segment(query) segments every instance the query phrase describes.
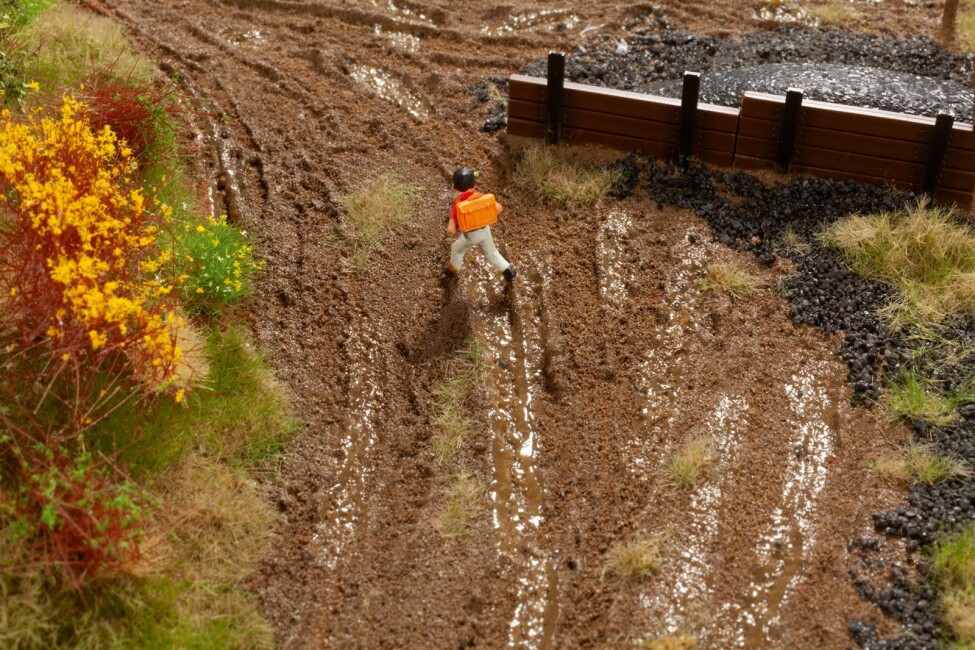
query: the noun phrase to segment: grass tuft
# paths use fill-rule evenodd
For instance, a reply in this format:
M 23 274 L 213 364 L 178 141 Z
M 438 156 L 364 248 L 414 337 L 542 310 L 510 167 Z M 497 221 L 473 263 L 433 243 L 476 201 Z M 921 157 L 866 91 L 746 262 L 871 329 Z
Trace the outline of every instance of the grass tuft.
M 388 173 L 375 178 L 351 193 L 340 198 L 340 203 L 345 211 L 345 218 L 340 233 L 340 239 L 346 243 L 350 253 L 350 266 L 359 271 L 368 267 L 370 255 L 379 248 L 388 234 L 401 225 L 415 218 L 417 211 L 416 200 L 418 196 L 418 189 L 399 180 Z
M 465 403 L 480 381 L 485 369 L 482 351 L 475 340 L 471 339 L 465 348 L 453 357 L 446 365 L 446 378 L 434 391 L 437 404 L 437 415 L 434 421 L 437 429 L 432 438 L 431 443 L 436 461 L 442 465 L 454 465 L 457 454 L 463 446 L 473 438 L 477 430 L 477 424 L 468 414 L 469 410 Z
M 762 285 L 761 279 L 745 270 L 740 262 L 734 261 L 729 263 L 709 266 L 706 271 L 706 277 L 700 280 L 697 286 L 701 291 L 720 291 L 728 293 L 734 299 L 740 299 L 758 292 Z
M 614 587 L 623 587 L 639 583 L 651 576 L 657 574 L 661 570 L 663 561 L 663 552 L 662 543 L 659 537 L 651 537 L 625 542 L 619 542 L 613 545 L 607 553 L 601 579 L 606 583 Z
M 921 483 L 929 485 L 946 481 L 952 478 L 971 476 L 971 470 L 965 463 L 954 458 L 937 455 L 929 445 L 912 443 L 897 452 L 881 455 L 871 466 L 874 472 L 885 479 L 908 483 Z
M 823 5 L 810 6 L 809 10 L 812 15 L 820 20 L 823 25 L 840 26 L 845 27 L 860 20 L 864 17 L 863 13 L 858 9 L 847 2 L 833 2 Z
M 692 650 L 698 646 L 698 638 L 694 635 L 678 633 L 664 636 L 651 637 L 644 640 L 640 645 L 644 650 Z
M 93 74 L 107 76 L 120 82 L 137 86 L 146 86 L 155 78 L 153 64 L 146 58 L 136 53 L 126 41 L 122 28 L 115 22 L 62 2 L 52 10 L 42 13 L 17 36 L 28 50 L 38 55 L 29 58 L 24 71 L 27 79 L 39 82 L 41 87 L 56 93 L 65 87 L 76 86 Z
M 811 248 L 810 243 L 798 233 L 795 230 L 792 225 L 788 225 L 782 234 L 781 243 L 787 250 L 802 253 L 808 252 Z
M 970 228 L 953 220 L 951 212 L 932 207 L 925 198 L 900 212 L 850 216 L 831 225 L 821 234 L 824 242 L 840 250 L 859 274 L 893 284 L 900 292 L 900 298 L 882 312 L 894 328 L 902 328 L 929 323 L 936 324 L 953 317 L 975 314 L 975 237 Z
M 668 478 L 677 489 L 687 489 L 695 487 L 707 478 L 712 469 L 716 459 L 714 451 L 714 439 L 710 436 L 699 436 L 686 443 L 672 455 L 662 469 L 662 474 Z
M 523 151 L 514 168 L 512 179 L 514 185 L 539 197 L 542 201 L 570 206 L 581 206 L 594 204 L 609 193 L 615 183 L 618 172 L 613 170 L 588 166 L 569 160 L 558 148 L 533 145 Z
M 895 419 L 902 419 L 912 422 L 923 422 L 935 427 L 943 428 L 955 423 L 959 419 L 958 407 L 974 401 L 975 397 L 968 390 L 949 394 L 940 392 L 933 381 L 924 378 L 914 371 L 904 371 L 898 380 L 892 383 L 887 406 L 889 411 Z
M 975 524 L 969 524 L 959 532 L 943 537 L 931 546 L 929 552 L 929 570 L 942 592 L 941 605 L 945 620 L 959 644 L 952 647 L 969 648 L 975 647 L 975 527 Z
M 444 490 L 445 502 L 442 509 L 434 523 L 437 530 L 444 537 L 450 539 L 459 539 L 467 536 L 469 532 L 470 521 L 479 507 L 482 498 L 485 492 L 485 487 L 479 478 L 469 472 L 462 470 L 453 476 L 450 483 Z

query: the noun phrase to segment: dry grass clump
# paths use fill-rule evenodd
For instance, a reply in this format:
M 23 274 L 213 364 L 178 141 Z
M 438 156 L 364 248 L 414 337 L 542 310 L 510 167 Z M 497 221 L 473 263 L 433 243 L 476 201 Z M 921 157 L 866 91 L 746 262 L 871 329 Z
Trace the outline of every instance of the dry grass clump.
M 883 478 L 906 483 L 916 483 L 935 484 L 957 477 L 966 477 L 971 475 L 971 470 L 965 463 L 954 458 L 936 454 L 928 444 L 912 443 L 895 452 L 882 455 L 871 465 L 871 469 Z
M 588 166 L 567 159 L 557 147 L 533 145 L 524 150 L 517 162 L 512 175 L 513 185 L 534 194 L 544 201 L 564 205 L 592 205 L 608 194 L 616 180 L 617 172 L 607 169 Z
M 963 51 L 970 52 L 975 51 L 975 0 L 961 0 L 957 20 L 957 32 L 956 43 L 958 48 Z
M 664 553 L 661 537 L 653 536 L 614 544 L 607 553 L 601 578 L 606 583 L 614 587 L 623 587 L 641 582 L 652 575 L 658 574 L 662 567 Z
M 831 2 L 824 5 L 809 6 L 809 10 L 812 15 L 820 20 L 823 25 L 832 25 L 847 26 L 851 23 L 857 22 L 864 17 L 862 12 L 857 8 L 847 2 Z
M 944 618 L 955 637 L 957 644 L 951 647 L 966 648 L 975 648 L 975 524 L 970 524 L 955 534 L 944 537 L 935 543 L 929 551 L 929 570 L 942 591 L 941 605 Z
M 945 428 L 959 419 L 958 407 L 975 400 L 975 396 L 967 390 L 949 394 L 940 392 L 933 381 L 921 377 L 917 372 L 904 371 L 898 380 L 891 384 L 891 391 L 887 399 L 887 409 L 895 419 L 903 419 L 912 422 L 924 422 L 932 426 Z
M 784 247 L 789 250 L 802 253 L 807 252 L 811 249 L 810 243 L 803 238 L 800 234 L 796 232 L 792 225 L 788 225 L 785 229 L 782 235 L 781 242 Z
M 485 487 L 481 480 L 471 473 L 463 470 L 455 475 L 444 491 L 445 503 L 434 524 L 439 533 L 445 538 L 454 539 L 465 537 L 468 533 L 471 518 L 478 509 L 482 498 L 485 492 Z
M 706 435 L 692 439 L 677 450 L 668 460 L 661 471 L 672 483 L 677 489 L 688 489 L 698 485 L 708 477 L 717 459 L 714 447 L 714 438 Z
M 43 88 L 55 90 L 74 84 L 94 73 L 107 74 L 116 80 L 138 86 L 148 85 L 154 77 L 154 66 L 150 60 L 135 52 L 126 40 L 123 30 L 119 24 L 111 20 L 80 9 L 62 1 L 53 9 L 43 13 L 17 35 L 28 50 L 37 54 L 27 61 L 24 72 L 27 79 L 37 81 Z
M 700 290 L 707 291 L 719 291 L 727 293 L 734 299 L 740 299 L 758 292 L 762 285 L 761 278 L 747 271 L 740 262 L 735 260 L 729 263 L 709 266 L 706 271 L 706 277 L 700 280 L 697 285 Z
M 388 173 L 373 179 L 351 193 L 340 198 L 339 202 L 345 211 L 345 217 L 339 235 L 349 248 L 351 268 L 361 270 L 367 267 L 371 253 L 381 246 L 383 241 L 394 229 L 416 217 L 417 213 L 416 200 L 419 192 L 417 188 L 403 182 Z
M 644 650 L 692 650 L 698 646 L 698 637 L 693 635 L 680 633 L 670 635 L 646 638 L 640 645 Z
M 464 349 L 447 364 L 447 378 L 434 390 L 437 404 L 437 414 L 434 420 L 437 429 L 430 441 L 438 464 L 453 465 L 457 452 L 474 437 L 478 428 L 476 422 L 469 416 L 466 401 L 478 384 L 484 372 L 484 362 L 482 353 L 476 341 L 472 339 Z
M 975 234 L 967 227 L 953 220 L 951 212 L 932 207 L 925 198 L 901 212 L 870 215 L 852 215 L 827 227 L 822 236 L 826 243 L 842 251 L 857 273 L 893 284 L 900 292 L 900 298 L 884 310 L 885 315 L 894 327 L 900 328 L 923 323 L 939 323 L 951 317 L 975 313 Z

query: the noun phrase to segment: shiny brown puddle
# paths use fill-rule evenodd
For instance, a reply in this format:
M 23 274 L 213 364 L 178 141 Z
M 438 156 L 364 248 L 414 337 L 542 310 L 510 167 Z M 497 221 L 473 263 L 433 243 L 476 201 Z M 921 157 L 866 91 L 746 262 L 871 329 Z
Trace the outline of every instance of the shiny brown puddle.
M 514 561 L 514 577 L 517 589 L 514 609 L 508 625 L 508 646 L 519 648 L 552 648 L 555 621 L 558 615 L 558 585 L 554 559 L 546 556 L 538 542 L 539 529 L 544 519 L 544 491 L 537 472 L 538 436 L 532 405 L 542 385 L 541 367 L 543 334 L 542 299 L 544 276 L 535 260 L 524 259 L 518 285 L 507 291 L 482 259 L 471 264 L 470 275 L 479 279 L 469 285 L 475 329 L 485 358 L 490 363 L 485 384 L 490 405 L 489 421 L 492 434 L 492 457 L 494 473 L 490 488 L 500 551 Z

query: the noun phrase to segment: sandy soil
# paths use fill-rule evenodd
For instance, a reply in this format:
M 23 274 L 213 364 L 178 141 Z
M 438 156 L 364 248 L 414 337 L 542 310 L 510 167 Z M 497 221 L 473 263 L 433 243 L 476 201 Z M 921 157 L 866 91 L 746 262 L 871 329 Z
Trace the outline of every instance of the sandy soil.
M 89 8 L 113 15 L 206 106 L 194 119 L 202 159 L 213 179 L 216 204 L 254 233 L 268 262 L 253 308 L 252 329 L 295 394 L 309 433 L 289 447 L 274 497 L 282 514 L 280 545 L 253 584 L 282 647 L 613 647 L 677 629 L 699 633 L 703 647 L 840 648 L 851 644 L 845 628 L 853 618 L 883 618 L 853 591 L 847 542 L 870 532 L 870 514 L 902 500 L 903 494 L 883 489 L 864 468 L 865 461 L 896 436 L 877 414 L 851 408 L 835 340 L 790 324 L 786 303 L 771 290 L 738 302 L 697 288 L 706 266 L 738 255 L 710 242 L 706 225 L 690 213 L 630 199 L 589 210 L 540 210 L 503 186 L 504 138 L 477 132 L 486 108 L 467 95 L 472 85 L 579 42 L 581 31 L 614 33 L 649 6 L 582 1 L 571 5 L 485 2 L 463 12 L 448 2 L 233 0 L 78 0 Z M 484 347 L 490 368 L 472 408 L 485 433 L 464 451 L 467 464 L 489 487 L 468 538 L 446 543 L 433 527 L 447 478 L 431 457 L 433 394 L 446 359 L 473 337 Z M 508 211 L 496 237 L 521 273 L 510 293 L 476 261 L 449 296 L 437 282 L 449 240 L 442 232 L 448 172 L 463 162 L 483 170 L 481 185 L 504 195 Z M 422 218 L 400 229 L 365 274 L 347 271 L 335 233 L 341 219 L 335 198 L 386 170 L 422 187 Z M 667 535 L 669 556 L 660 576 L 635 589 L 611 589 L 601 581 L 604 555 L 612 543 L 650 532 Z M 660 2 L 676 28 L 723 33 L 760 28 L 751 2 Z M 721 454 L 716 476 L 702 487 L 679 493 L 658 472 L 670 452 L 696 435 L 712 435 Z M 938 10 L 892 2 L 861 7 L 882 29 L 930 31 Z M 757 271 L 770 286 L 785 269 Z

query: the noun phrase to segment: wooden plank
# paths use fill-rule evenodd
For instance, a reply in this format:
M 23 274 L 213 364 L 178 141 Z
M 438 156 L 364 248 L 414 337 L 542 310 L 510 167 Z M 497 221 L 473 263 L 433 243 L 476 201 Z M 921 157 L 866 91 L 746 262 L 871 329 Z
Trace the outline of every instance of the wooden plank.
M 714 151 L 723 151 L 729 153 L 734 153 L 736 138 L 735 134 L 722 131 L 707 130 L 699 128 L 695 130 L 695 137 L 694 148 L 695 152 L 699 149 L 706 149 Z
M 798 173 L 808 174 L 822 178 L 831 178 L 837 180 L 852 180 L 871 185 L 891 185 L 905 189 L 920 190 L 920 183 L 914 183 L 906 181 L 894 181 L 888 178 L 880 177 L 868 174 L 838 170 L 829 169 L 813 166 L 796 164 L 793 169 Z
M 570 128 L 597 131 L 625 136 L 650 139 L 668 143 L 677 141 L 678 131 L 676 123 L 634 118 L 574 108 L 565 108 L 563 126 Z
M 546 115 L 545 105 L 537 103 L 520 100 L 510 100 L 508 107 L 508 115 L 509 119 L 513 118 L 542 123 L 545 121 Z
M 735 151 L 736 155 L 740 155 L 751 158 L 766 160 L 774 162 L 776 155 L 777 141 L 754 138 L 739 135 L 737 139 Z
M 680 100 L 632 92 L 615 90 L 567 82 L 565 86 L 565 107 L 636 118 L 677 123 L 679 116 Z M 697 127 L 734 132 L 737 128 L 739 109 L 708 104 L 699 104 Z M 514 75 L 509 79 L 509 100 L 545 104 L 545 79 Z
M 544 138 L 544 123 L 536 122 L 531 122 L 515 118 L 509 118 L 507 128 L 508 135 L 542 139 Z
M 771 158 L 758 158 L 740 154 L 736 152 L 734 158 L 733 167 L 739 169 L 770 169 L 775 168 L 775 160 Z
M 925 162 L 912 162 L 840 152 L 833 150 L 804 146 L 797 149 L 792 161 L 798 165 L 836 171 L 859 174 L 920 185 L 924 180 Z M 938 185 L 950 189 L 971 191 L 975 186 L 975 172 L 943 169 L 938 178 Z
M 699 148 L 695 148 L 694 156 L 706 163 L 713 165 L 725 167 L 731 167 L 734 160 L 734 154 L 729 150 L 714 150 Z
M 924 117 L 809 100 L 805 102 L 800 113 L 800 124 L 840 131 L 898 139 L 921 143 L 930 143 L 934 134 L 935 118 Z M 781 121 L 785 97 L 747 91 L 742 102 L 742 117 L 772 121 Z M 975 150 L 975 135 L 970 124 L 960 123 L 955 124 L 952 130 L 951 144 L 956 148 L 966 150 Z
M 935 196 L 938 201 L 947 205 L 955 204 L 960 208 L 966 210 L 970 208 L 972 203 L 973 194 L 970 192 L 940 188 L 935 191 Z
M 567 127 L 562 131 L 565 141 L 572 144 L 597 144 L 625 151 L 638 150 L 646 154 L 659 158 L 669 158 L 675 155 L 677 150 L 676 141 L 672 144 L 637 138 L 586 130 L 574 129 Z
M 805 126 L 800 126 L 798 133 L 798 143 L 825 148 L 837 148 L 836 143 L 853 153 L 858 153 L 911 160 L 924 161 L 931 146 L 927 143 L 913 143 L 900 140 L 891 140 L 876 136 L 863 135 Z M 777 140 L 780 124 L 769 121 L 745 117 L 740 121 L 739 138 L 749 138 L 772 141 Z M 948 154 L 945 163 L 945 168 L 966 171 L 975 171 L 975 152 L 949 146 Z M 893 147 L 903 147 L 906 153 L 901 155 L 890 152 Z

